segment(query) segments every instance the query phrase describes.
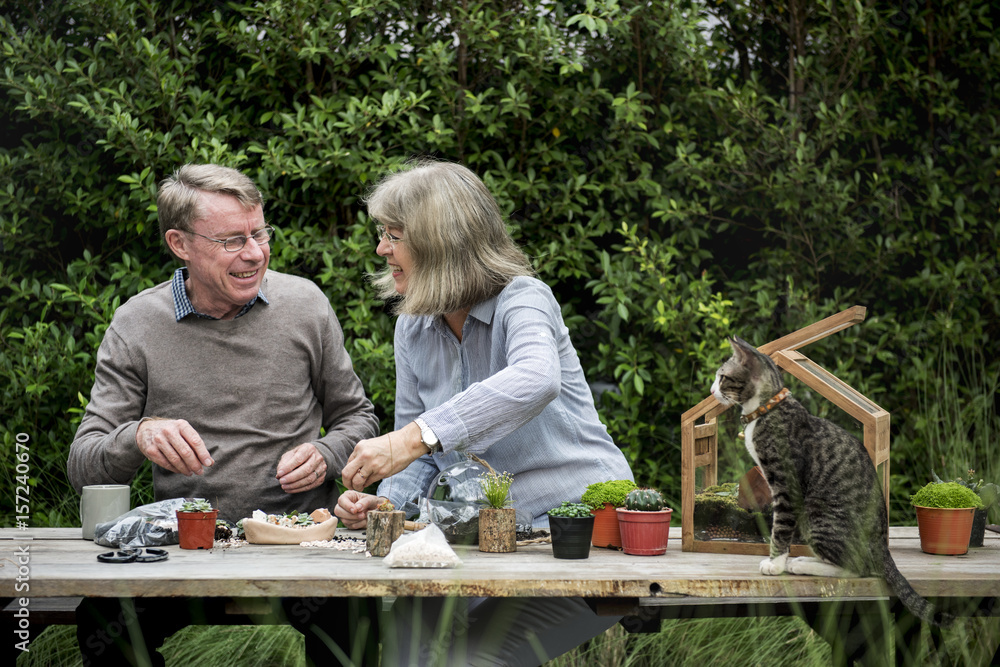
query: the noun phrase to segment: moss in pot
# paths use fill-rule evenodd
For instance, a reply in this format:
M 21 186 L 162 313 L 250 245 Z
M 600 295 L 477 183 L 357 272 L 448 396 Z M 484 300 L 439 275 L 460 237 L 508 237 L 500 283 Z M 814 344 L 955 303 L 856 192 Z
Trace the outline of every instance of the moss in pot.
M 911 504 L 915 507 L 922 550 L 926 553 L 949 555 L 961 555 L 967 553 L 970 539 L 975 509 L 981 506 L 981 500 L 974 491 L 956 482 L 936 483 L 932 481 L 911 497 Z
M 595 517 L 595 522 L 592 541 L 593 545 L 598 547 L 621 548 L 622 544 L 616 508 L 623 506 L 628 493 L 637 487 L 633 480 L 612 480 L 588 485 L 581 498 L 581 502 L 590 506 Z

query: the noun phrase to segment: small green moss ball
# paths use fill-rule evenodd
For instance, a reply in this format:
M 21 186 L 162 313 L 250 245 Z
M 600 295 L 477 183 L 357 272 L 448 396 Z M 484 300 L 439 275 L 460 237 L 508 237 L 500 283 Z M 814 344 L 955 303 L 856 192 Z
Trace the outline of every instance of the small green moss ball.
M 954 482 L 938 483 L 933 482 L 926 485 L 910 498 L 913 506 L 951 509 L 977 507 L 981 505 L 979 496 L 970 489 Z

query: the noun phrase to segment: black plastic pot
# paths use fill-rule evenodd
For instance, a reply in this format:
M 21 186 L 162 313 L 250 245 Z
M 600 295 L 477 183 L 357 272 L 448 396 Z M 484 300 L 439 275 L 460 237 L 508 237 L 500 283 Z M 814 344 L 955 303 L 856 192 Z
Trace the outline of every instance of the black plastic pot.
M 549 515 L 549 529 L 551 536 L 554 557 L 564 559 L 581 559 L 589 557 L 594 523 L 594 517 L 579 518 L 575 517 L 559 517 Z
M 988 511 L 987 509 L 976 509 L 973 518 L 972 531 L 970 537 L 969 547 L 982 547 L 984 544 L 985 529 Z

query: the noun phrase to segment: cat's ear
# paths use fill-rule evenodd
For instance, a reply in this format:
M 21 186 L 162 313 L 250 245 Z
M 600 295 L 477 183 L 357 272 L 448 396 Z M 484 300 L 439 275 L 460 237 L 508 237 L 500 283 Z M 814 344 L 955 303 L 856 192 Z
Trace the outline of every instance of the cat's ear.
M 748 343 L 737 336 L 733 336 L 728 339 L 733 350 L 734 355 L 738 361 L 743 362 L 749 358 L 753 358 L 754 356 L 755 348 Z

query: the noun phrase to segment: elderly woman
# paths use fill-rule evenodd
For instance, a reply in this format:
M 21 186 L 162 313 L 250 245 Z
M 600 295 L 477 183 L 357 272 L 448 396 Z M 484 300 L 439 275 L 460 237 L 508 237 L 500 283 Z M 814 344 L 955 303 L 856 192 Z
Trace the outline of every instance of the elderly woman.
M 500 208 L 482 181 L 467 168 L 446 162 L 419 161 L 382 179 L 367 198 L 368 213 L 378 224 L 379 243 L 376 251 L 388 264 L 374 283 L 383 299 L 396 298 L 395 358 L 397 378 L 394 432 L 358 442 L 342 474 L 346 490 L 334 511 L 349 528 L 364 528 L 368 511 L 377 507 L 380 498 L 360 491 L 380 479 L 379 494 L 397 504 L 428 494 L 442 470 L 471 453 L 513 476 L 511 496 L 518 508 L 531 514 L 536 527 L 548 526 L 546 511 L 566 500 L 578 500 L 588 484 L 614 479 L 633 479 L 628 464 L 599 419 L 592 396 L 557 303 L 547 285 L 535 278 L 528 259 L 508 235 Z M 580 599 L 535 601 L 494 599 L 471 601 L 475 622 L 465 618 L 454 624 L 463 637 L 444 646 L 457 664 L 539 664 L 608 629 L 617 619 L 596 616 Z M 393 610 L 402 628 L 398 647 L 386 636 L 386 650 L 403 664 L 415 664 L 407 643 L 414 621 Z M 439 620 L 424 599 L 421 621 L 434 624 Z

